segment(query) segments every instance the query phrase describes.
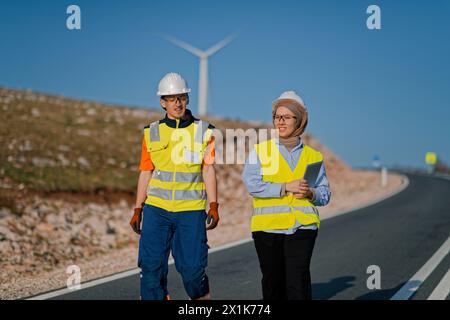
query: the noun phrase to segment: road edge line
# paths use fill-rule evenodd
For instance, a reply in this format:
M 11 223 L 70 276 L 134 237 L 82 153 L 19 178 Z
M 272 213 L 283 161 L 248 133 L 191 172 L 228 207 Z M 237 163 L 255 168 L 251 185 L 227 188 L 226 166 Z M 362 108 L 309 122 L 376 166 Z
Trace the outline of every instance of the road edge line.
M 428 300 L 446 300 L 446 299 L 450 292 L 450 268 L 433 291 L 427 299 Z
M 446 256 L 449 252 L 450 248 L 450 235 L 443 244 L 439 248 L 423 266 L 401 287 L 389 300 L 407 300 L 416 292 L 429 276 L 438 266 Z

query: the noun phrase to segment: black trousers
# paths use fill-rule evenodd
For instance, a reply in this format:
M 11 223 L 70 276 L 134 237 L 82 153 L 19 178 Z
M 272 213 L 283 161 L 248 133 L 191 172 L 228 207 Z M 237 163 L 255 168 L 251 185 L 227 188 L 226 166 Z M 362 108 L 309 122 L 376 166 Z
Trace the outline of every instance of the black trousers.
M 259 261 L 262 274 L 262 287 L 264 300 L 312 300 L 311 287 L 310 263 L 314 246 L 318 231 L 316 230 L 299 229 L 296 233 L 290 235 L 270 233 L 260 231 L 252 233 Z

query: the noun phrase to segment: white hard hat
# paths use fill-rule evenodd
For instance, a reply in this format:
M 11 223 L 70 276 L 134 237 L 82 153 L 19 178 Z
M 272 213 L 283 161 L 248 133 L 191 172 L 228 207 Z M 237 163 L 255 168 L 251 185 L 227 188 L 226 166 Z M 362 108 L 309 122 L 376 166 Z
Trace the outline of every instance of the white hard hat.
M 168 73 L 159 82 L 157 95 L 160 96 L 179 94 L 188 93 L 191 91 L 187 83 L 181 75 L 177 73 Z
M 293 100 L 299 103 L 306 109 L 306 107 L 304 103 L 302 98 L 293 91 L 285 91 L 275 100 L 273 101 L 272 106 L 276 106 L 275 105 L 279 100 L 283 100 L 288 99 Z

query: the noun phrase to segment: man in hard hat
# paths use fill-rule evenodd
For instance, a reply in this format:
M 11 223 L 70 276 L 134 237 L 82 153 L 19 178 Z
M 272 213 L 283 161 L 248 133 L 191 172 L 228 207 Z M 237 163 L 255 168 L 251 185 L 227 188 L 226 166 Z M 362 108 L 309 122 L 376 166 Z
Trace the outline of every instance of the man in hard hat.
M 214 229 L 219 222 L 216 176 L 214 166 L 214 137 L 212 136 L 213 126 L 205 121 L 195 118 L 188 108 L 190 90 L 186 82 L 179 74 L 169 73 L 161 79 L 157 94 L 160 98 L 160 103 L 166 114 L 163 119 L 153 122 L 144 128 L 142 151 L 135 209 L 130 223 L 134 231 L 140 234 L 138 265 L 141 269 L 141 299 L 158 300 L 170 299 L 167 289 L 168 257 L 171 251 L 177 271 L 181 274 L 186 292 L 191 299 L 210 299 L 208 278 L 205 272 L 208 250 L 206 230 Z M 208 198 L 210 208 L 207 215 L 205 210 Z

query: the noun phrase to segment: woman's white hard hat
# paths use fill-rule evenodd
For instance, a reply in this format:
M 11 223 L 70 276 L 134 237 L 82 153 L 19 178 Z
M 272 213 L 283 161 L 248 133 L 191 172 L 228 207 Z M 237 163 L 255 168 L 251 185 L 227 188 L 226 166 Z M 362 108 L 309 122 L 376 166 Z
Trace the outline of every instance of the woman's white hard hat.
M 296 91 L 285 91 L 275 100 L 273 101 L 272 106 L 275 106 L 278 102 L 280 100 L 287 100 L 285 99 L 293 100 L 299 103 L 306 109 L 306 107 L 303 101 L 303 100 L 299 95 L 294 92 Z

